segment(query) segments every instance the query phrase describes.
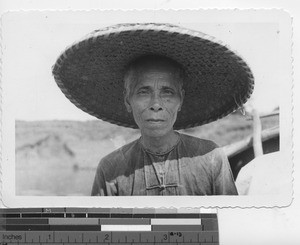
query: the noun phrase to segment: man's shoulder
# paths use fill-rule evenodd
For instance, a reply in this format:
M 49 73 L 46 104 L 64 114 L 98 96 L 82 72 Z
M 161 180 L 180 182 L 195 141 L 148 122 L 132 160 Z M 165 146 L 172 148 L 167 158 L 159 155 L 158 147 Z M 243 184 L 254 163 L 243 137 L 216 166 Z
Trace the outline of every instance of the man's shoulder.
M 133 168 L 130 164 L 132 164 L 131 160 L 133 155 L 138 151 L 138 140 L 136 140 L 123 146 L 115 150 L 102 158 L 97 168 L 97 172 L 102 172 L 106 179 L 112 180 L 119 176 L 124 175 L 128 176 L 130 175 Z
M 135 140 L 115 150 L 107 155 L 101 159 L 101 163 L 103 164 L 107 163 L 111 164 L 123 162 L 127 157 L 129 155 L 136 151 L 138 146 L 138 140 Z
M 188 147 L 189 151 L 196 153 L 198 155 L 204 155 L 220 147 L 216 144 L 216 143 L 210 140 L 204 139 L 184 134 L 180 134 L 181 138 L 182 141 L 185 146 Z

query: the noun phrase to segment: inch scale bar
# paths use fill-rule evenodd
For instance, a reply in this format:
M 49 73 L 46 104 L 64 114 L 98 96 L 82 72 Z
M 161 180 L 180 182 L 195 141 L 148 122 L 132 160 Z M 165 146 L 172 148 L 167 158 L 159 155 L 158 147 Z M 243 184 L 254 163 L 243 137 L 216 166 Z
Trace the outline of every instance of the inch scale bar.
M 182 213 L 175 210 L 160 209 L 124 209 L 54 208 L 28 208 L 26 209 L 0 209 L 0 245 L 23 244 L 87 244 L 89 243 L 100 244 L 199 244 L 214 245 L 219 244 L 218 221 L 216 212 L 190 212 Z
M 29 231 L 24 232 L 1 232 L 1 244 L 8 244 L 6 245 L 15 244 L 62 244 L 89 244 L 93 243 L 98 244 L 139 244 L 143 243 L 148 244 L 156 244 L 160 243 L 175 244 L 181 243 L 182 244 L 205 244 L 207 245 L 218 244 L 218 232 L 137 232 L 130 231 L 122 232 L 117 231 L 107 232 L 92 232 L 88 231 L 82 232 L 73 232 L 59 231 L 49 232 Z

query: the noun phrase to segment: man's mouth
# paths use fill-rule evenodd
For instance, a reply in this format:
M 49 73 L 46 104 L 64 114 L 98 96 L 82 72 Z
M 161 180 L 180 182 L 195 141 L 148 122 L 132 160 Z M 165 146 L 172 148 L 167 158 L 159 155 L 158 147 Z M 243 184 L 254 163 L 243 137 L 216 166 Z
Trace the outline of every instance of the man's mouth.
M 162 119 L 148 119 L 145 121 L 150 122 L 164 122 L 164 120 Z

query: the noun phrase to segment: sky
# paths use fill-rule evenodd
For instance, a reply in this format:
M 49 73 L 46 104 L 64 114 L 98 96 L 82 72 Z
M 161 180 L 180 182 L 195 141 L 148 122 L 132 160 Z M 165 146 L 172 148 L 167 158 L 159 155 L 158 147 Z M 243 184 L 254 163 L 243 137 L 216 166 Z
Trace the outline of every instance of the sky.
M 166 15 L 162 12 L 143 14 L 137 12 L 130 14 L 122 13 L 99 14 L 97 11 L 88 13 L 84 12 L 37 12 L 11 13 L 4 15 L 2 22 L 3 56 L 2 73 L 3 89 L 6 93 L 4 99 L 17 120 L 91 120 L 95 118 L 80 110 L 65 97 L 56 84 L 52 75 L 51 69 L 59 55 L 64 49 L 93 30 L 108 26 L 113 24 L 127 22 L 158 22 L 171 23 L 194 30 L 198 30 L 220 40 L 243 58 L 252 70 L 255 78 L 255 88 L 250 103 L 261 113 L 269 112 L 280 105 L 282 83 L 282 79 L 286 77 L 282 68 L 283 55 L 280 51 L 280 28 L 276 22 L 261 22 L 255 19 L 246 19 L 240 14 L 229 20 L 227 15 L 219 16 L 205 13 L 202 17 L 195 13 L 188 16 L 183 16 L 175 13 Z

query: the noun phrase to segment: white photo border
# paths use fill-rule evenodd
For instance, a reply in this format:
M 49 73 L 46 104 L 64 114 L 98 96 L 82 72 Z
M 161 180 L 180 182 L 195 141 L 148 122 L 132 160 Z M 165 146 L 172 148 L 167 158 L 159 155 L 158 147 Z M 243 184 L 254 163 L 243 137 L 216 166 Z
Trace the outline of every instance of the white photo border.
M 34 196 L 16 196 L 14 192 L 15 188 L 15 119 L 13 113 L 14 105 L 10 103 L 14 100 L 12 92 L 6 90 L 5 71 L 7 68 L 4 54 L 2 62 L 2 79 L 1 83 L 2 87 L 2 156 L 1 163 L 2 177 L 2 189 L 1 191 L 3 204 L 7 207 L 71 207 L 138 207 L 142 208 L 149 207 L 174 207 L 176 208 L 187 207 L 279 207 L 291 205 L 292 197 L 292 192 L 285 195 L 251 196 L 155 196 L 111 197 L 82 197 L 68 196 L 64 197 L 50 196 L 46 197 Z M 114 17 L 112 24 L 117 22 L 120 15 L 129 16 L 135 16 L 136 18 L 155 17 L 155 21 L 160 21 L 160 16 L 164 16 L 164 21 L 169 15 L 170 20 L 176 21 L 178 17 L 181 22 L 195 20 L 204 23 L 212 21 L 216 22 L 263 23 L 278 23 L 279 33 L 279 44 L 281 56 L 286 58 L 281 62 L 281 79 L 286 82 L 281 83 L 280 110 L 280 150 L 282 159 L 287 159 L 288 164 L 292 167 L 292 55 L 291 51 L 292 39 L 292 31 L 291 18 L 288 13 L 282 10 L 181 10 L 177 11 L 169 10 L 109 11 L 98 11 L 62 11 L 67 14 L 76 15 L 85 15 L 89 12 L 94 14 L 110 14 Z M 19 14 L 30 14 L 31 11 L 26 12 L 25 11 L 7 13 L 2 16 L 2 35 L 5 35 L 5 21 L 6 16 L 16 16 Z M 44 14 L 55 15 L 55 11 L 32 11 L 33 14 L 37 12 Z M 5 49 L 5 39 L 2 39 L 1 44 Z

